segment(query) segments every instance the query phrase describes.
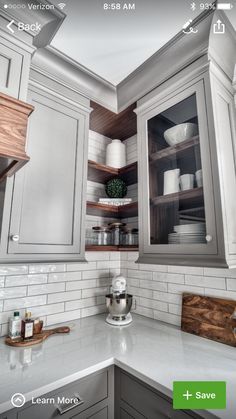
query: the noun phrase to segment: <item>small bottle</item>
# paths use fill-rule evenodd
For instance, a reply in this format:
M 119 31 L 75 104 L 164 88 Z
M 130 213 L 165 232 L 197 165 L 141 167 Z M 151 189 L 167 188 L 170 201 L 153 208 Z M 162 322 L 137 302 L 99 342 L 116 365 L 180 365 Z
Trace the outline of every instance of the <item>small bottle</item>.
M 17 311 L 15 311 L 13 316 L 9 321 L 9 337 L 12 339 L 16 339 L 20 337 L 21 337 L 21 322 L 20 313 Z
M 22 321 L 22 326 L 21 335 L 24 340 L 27 339 L 29 339 L 33 337 L 33 328 L 34 322 L 32 318 L 31 320 L 31 312 L 27 312 L 25 313 L 25 317 Z

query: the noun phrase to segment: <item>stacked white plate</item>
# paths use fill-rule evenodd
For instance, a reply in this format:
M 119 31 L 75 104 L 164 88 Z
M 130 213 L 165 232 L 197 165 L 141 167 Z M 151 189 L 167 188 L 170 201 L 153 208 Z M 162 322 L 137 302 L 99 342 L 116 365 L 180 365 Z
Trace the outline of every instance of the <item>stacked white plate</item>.
M 171 244 L 189 244 L 206 243 L 206 238 L 205 240 L 206 232 L 206 227 L 205 223 L 202 223 L 198 222 L 200 223 L 184 224 L 174 226 L 174 232 L 169 234 L 168 237 L 168 242 Z

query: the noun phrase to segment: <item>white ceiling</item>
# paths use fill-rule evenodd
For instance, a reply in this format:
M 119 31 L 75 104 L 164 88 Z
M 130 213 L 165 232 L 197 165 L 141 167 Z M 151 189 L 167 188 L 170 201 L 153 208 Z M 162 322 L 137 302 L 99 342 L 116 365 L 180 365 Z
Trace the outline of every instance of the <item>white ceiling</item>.
M 184 23 L 190 18 L 196 17 L 200 12 L 199 7 L 201 0 L 195 0 L 196 11 L 192 12 L 190 8 L 191 0 L 136 0 L 126 1 L 120 0 L 120 3 L 135 3 L 136 7 L 135 11 L 103 11 L 104 0 L 65 0 L 66 5 L 63 11 L 67 16 L 55 37 L 51 45 L 111 83 L 116 85 L 159 49 L 181 30 Z M 236 28 L 236 0 L 231 0 L 235 7 L 226 14 Z M 58 0 L 51 0 L 56 6 L 59 2 Z

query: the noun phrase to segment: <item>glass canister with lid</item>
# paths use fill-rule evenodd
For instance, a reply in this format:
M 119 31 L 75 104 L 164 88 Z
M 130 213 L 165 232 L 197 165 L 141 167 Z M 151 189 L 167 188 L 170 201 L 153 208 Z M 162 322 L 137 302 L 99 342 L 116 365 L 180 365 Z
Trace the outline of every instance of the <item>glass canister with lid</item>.
M 97 227 L 93 227 L 93 229 L 97 234 L 97 245 L 106 246 L 113 244 L 112 243 L 112 241 L 111 236 L 112 238 L 112 233 L 109 227 L 107 226 L 95 226 Z

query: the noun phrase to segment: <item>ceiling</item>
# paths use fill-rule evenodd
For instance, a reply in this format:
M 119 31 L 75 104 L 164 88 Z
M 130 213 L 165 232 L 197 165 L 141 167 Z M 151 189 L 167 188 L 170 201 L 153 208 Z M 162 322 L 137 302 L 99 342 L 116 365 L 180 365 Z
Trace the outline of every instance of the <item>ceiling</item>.
M 201 1 L 195 0 L 196 9 L 193 13 L 190 8 L 191 0 L 136 0 L 126 1 L 120 0 L 120 4 L 135 3 L 135 11 L 114 10 L 103 10 L 104 0 L 65 0 L 66 5 L 63 10 L 67 16 L 53 40 L 51 45 L 60 51 L 106 80 L 115 85 L 119 83 L 181 30 L 183 25 L 188 19 L 196 17 L 200 12 L 199 6 Z M 234 7 L 226 13 L 236 29 L 236 0 L 230 0 Z M 50 0 L 57 6 L 58 0 Z

